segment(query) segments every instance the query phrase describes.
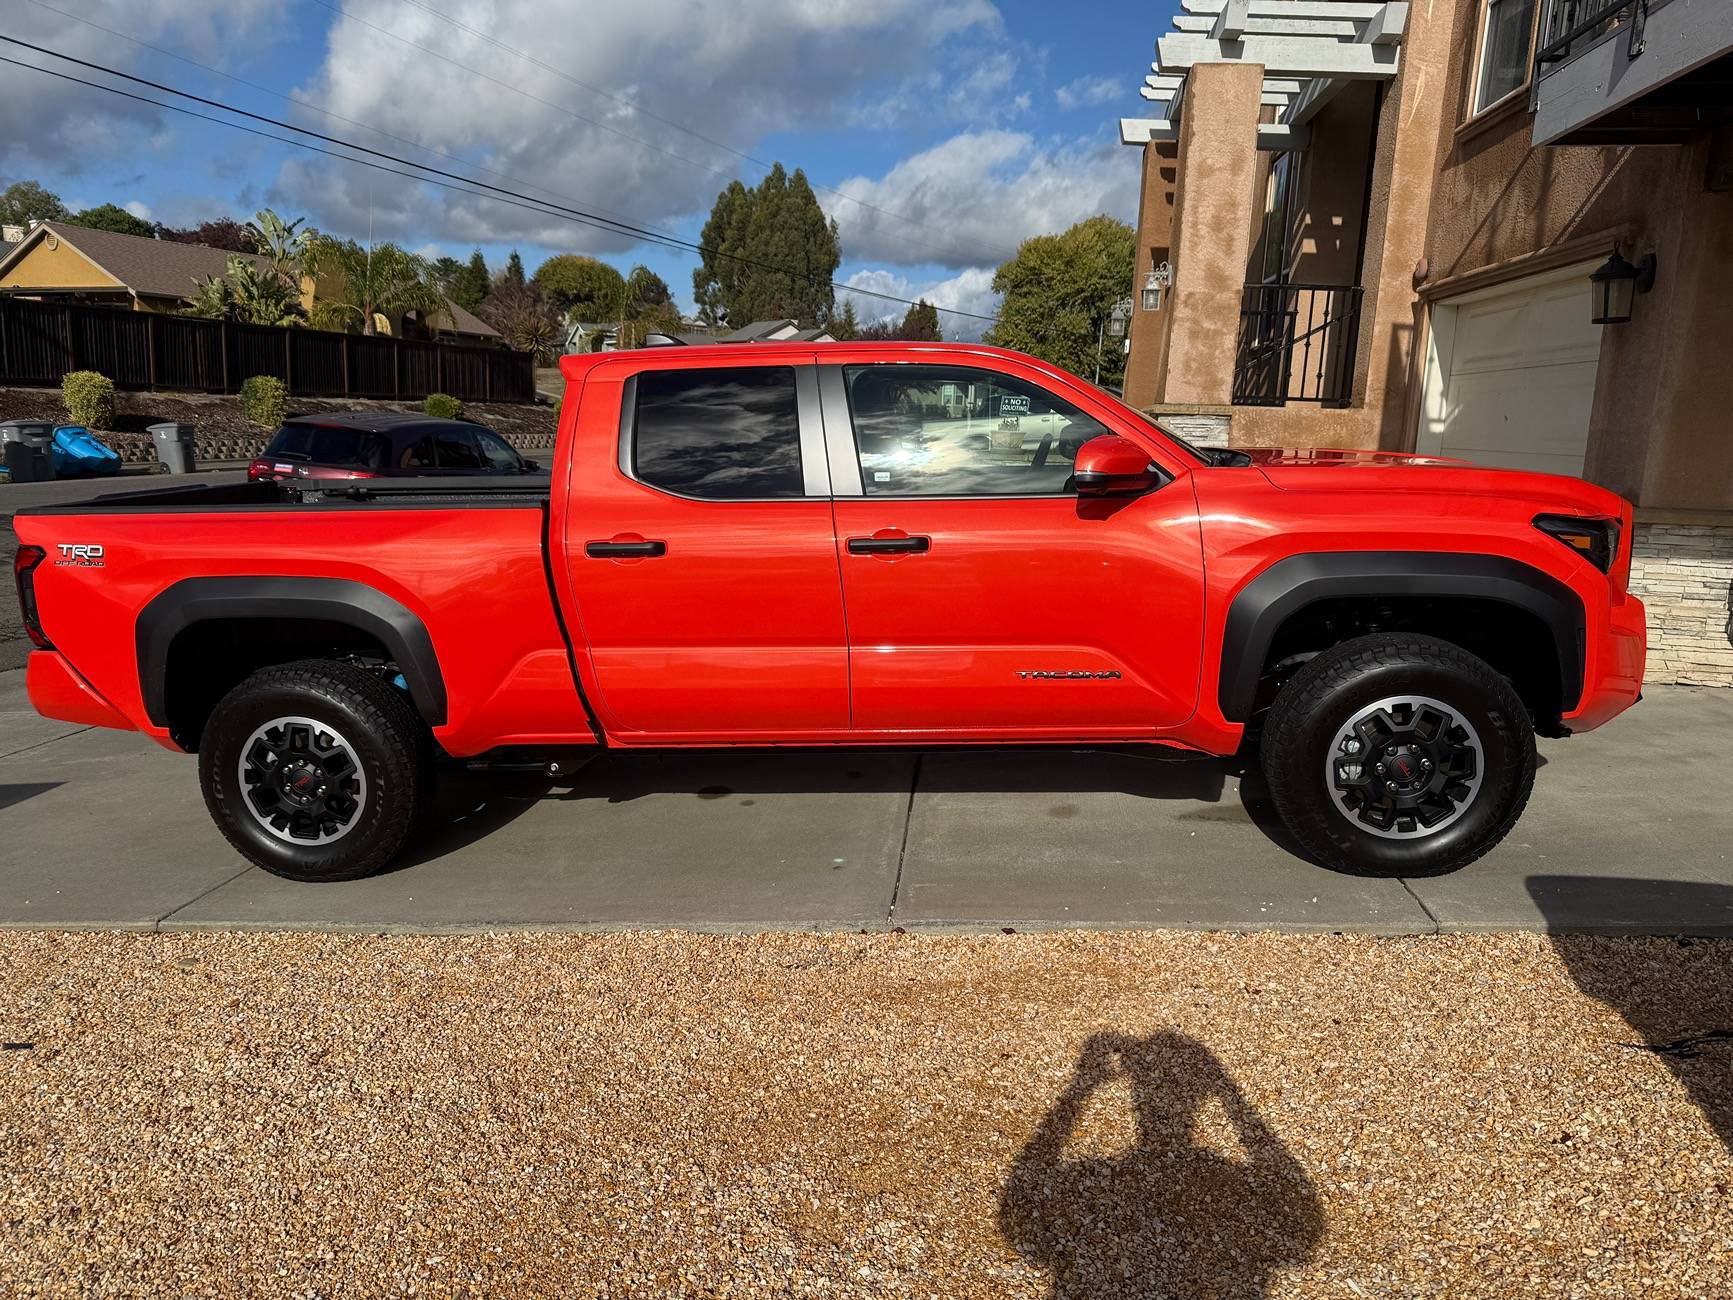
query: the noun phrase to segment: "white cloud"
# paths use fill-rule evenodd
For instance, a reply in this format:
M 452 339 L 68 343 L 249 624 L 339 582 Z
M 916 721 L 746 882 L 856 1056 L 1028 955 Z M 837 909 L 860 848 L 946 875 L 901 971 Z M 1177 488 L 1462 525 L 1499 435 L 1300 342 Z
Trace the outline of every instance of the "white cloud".
M 467 162 L 428 161 L 563 204 L 662 228 L 706 209 L 732 175 L 754 183 L 762 170 L 729 151 L 755 152 L 767 134 L 838 125 L 870 86 L 915 75 L 928 67 L 934 46 L 961 35 L 999 31 L 998 12 L 988 0 L 881 0 L 871 5 L 833 5 L 804 0 L 641 0 L 634 4 L 586 6 L 581 22 L 549 22 L 547 6 L 537 0 L 439 0 L 446 14 L 500 43 L 529 53 L 545 67 L 526 62 L 484 38 L 392 0 L 349 0 L 328 32 L 325 59 L 299 95 L 343 115 L 462 157 Z M 338 233 L 356 233 L 371 223 L 378 237 L 464 243 L 520 241 L 588 251 L 621 251 L 631 240 L 483 198 L 465 196 L 322 159 L 293 159 L 281 169 L 271 199 Z M 486 79 L 400 42 L 411 41 L 491 78 Z M 650 113 L 692 127 L 715 144 L 673 128 Z M 614 92 L 630 103 L 585 89 L 567 77 Z M 407 154 L 401 142 L 378 147 Z
M 926 284 L 881 268 L 867 268 L 848 275 L 844 283 L 867 292 L 852 294 L 845 289 L 838 294 L 838 308 L 851 299 L 861 322 L 900 320 L 909 308 L 891 298 L 913 301 L 924 299 L 941 309 L 940 322 L 945 339 L 978 341 L 991 322 L 979 317 L 990 317 L 997 312 L 999 297 L 991 288 L 994 268 L 967 268 L 950 278 Z M 955 315 L 950 312 L 963 312 L 969 315 Z
M 1077 79 L 1057 89 L 1055 99 L 1061 109 L 1066 110 L 1110 104 L 1121 98 L 1124 88 L 1121 82 L 1114 78 L 1105 76 L 1087 77 Z
M 125 211 L 142 220 L 152 220 L 152 210 L 150 206 L 138 200 L 131 200 L 122 205 Z
M 172 47 L 201 62 L 217 62 L 239 47 L 258 51 L 283 31 L 282 5 L 276 0 L 227 0 L 220 6 L 208 0 L 155 0 L 149 5 L 130 0 L 64 0 L 55 7 L 78 12 L 88 23 L 25 0 L 13 0 L 6 6 L 8 33 L 31 43 L 132 72 L 143 57 L 141 49 L 88 24 L 100 24 L 154 44 Z M 0 171 L 13 178 L 45 163 L 66 172 L 144 149 L 161 149 L 173 138 L 164 128 L 179 118 L 155 108 L 23 69 L 8 66 L 0 75 Z M 6 56 L 91 80 L 89 72 L 47 56 L 13 47 Z
M 1136 156 L 1116 145 L 1084 141 L 1067 145 L 1043 144 L 1027 133 L 992 130 L 961 133 L 930 149 L 903 160 L 881 178 L 855 177 L 837 187 L 859 203 L 820 197 L 838 224 L 845 258 L 902 265 L 937 264 L 952 268 L 994 266 L 1013 255 L 1020 243 L 1034 235 L 1059 231 L 1101 212 L 1129 221 L 1135 218 L 1139 172 Z

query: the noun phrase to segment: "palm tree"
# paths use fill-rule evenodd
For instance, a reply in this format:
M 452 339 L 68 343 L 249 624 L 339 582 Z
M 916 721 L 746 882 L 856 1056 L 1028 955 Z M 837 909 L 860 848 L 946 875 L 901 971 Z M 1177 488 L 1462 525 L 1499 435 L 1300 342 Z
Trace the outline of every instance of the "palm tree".
M 227 261 L 225 275 L 209 277 L 195 282 L 195 294 L 183 310 L 184 315 L 258 325 L 297 325 L 305 321 L 298 294 L 288 282 L 271 270 L 261 268 L 246 258 L 232 255 Z
M 323 282 L 312 314 L 315 327 L 347 329 L 358 325 L 362 334 L 377 334 L 380 320 L 399 318 L 406 312 L 416 311 L 429 321 L 440 315 L 451 316 L 448 305 L 433 282 L 427 261 L 390 243 L 364 249 L 359 243 L 323 237 L 310 241 L 303 259 L 304 272 Z
M 254 221 L 247 224 L 246 230 L 259 254 L 269 261 L 276 273 L 292 284 L 296 280 L 309 242 L 307 232 L 301 231 L 305 218 L 286 223 L 273 210 L 265 209 L 256 213 Z

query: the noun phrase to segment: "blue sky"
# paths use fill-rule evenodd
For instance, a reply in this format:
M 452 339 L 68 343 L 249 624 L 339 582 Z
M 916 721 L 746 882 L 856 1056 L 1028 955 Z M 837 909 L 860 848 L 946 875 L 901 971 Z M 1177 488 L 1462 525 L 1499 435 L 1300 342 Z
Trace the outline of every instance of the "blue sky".
M 1117 145 L 1116 119 L 1143 111 L 1136 91 L 1174 4 L 1097 0 L 1081 21 L 1078 7 L 1010 0 L 878 0 L 872 5 L 815 4 L 810 0 L 635 0 L 630 6 L 519 0 L 187 0 L 9 0 L 1 33 L 479 179 L 695 240 L 714 195 L 732 176 L 754 183 L 770 160 L 804 168 L 842 230 L 842 281 L 990 315 L 992 267 L 1021 241 L 1102 211 L 1135 220 L 1138 154 Z M 0 68 L 0 178 L 36 177 L 73 205 L 113 201 L 173 225 L 270 206 L 341 235 L 395 240 L 426 253 L 465 256 L 479 245 L 495 268 L 516 247 L 531 270 L 548 254 L 574 250 L 655 268 L 690 306 L 693 256 L 412 181 L 5 66 Z M 102 81 L 112 80 L 12 46 L 0 54 Z M 946 333 L 968 337 L 981 323 L 949 316 Z M 860 299 L 866 317 L 902 310 Z

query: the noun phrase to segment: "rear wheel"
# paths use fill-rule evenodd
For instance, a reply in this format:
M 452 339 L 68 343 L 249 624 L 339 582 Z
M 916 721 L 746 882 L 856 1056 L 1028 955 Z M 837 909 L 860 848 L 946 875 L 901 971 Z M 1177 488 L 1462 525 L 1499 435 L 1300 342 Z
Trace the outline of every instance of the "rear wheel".
M 279 876 L 302 881 L 352 880 L 380 869 L 396 855 L 419 818 L 429 784 L 431 742 L 427 729 L 405 696 L 373 674 L 343 662 L 312 660 L 268 667 L 250 676 L 216 704 L 200 745 L 200 778 L 208 809 L 226 838 L 246 859 Z
M 1280 690 L 1270 710 L 1261 744 L 1261 762 L 1277 813 L 1302 846 L 1328 866 L 1376 874 L 1425 875 L 1453 871 L 1485 854 L 1506 835 L 1519 817 L 1532 789 L 1535 761 L 1533 732 L 1526 709 L 1509 682 L 1483 661 L 1448 642 L 1420 635 L 1392 634 L 1356 638 L 1316 656 Z

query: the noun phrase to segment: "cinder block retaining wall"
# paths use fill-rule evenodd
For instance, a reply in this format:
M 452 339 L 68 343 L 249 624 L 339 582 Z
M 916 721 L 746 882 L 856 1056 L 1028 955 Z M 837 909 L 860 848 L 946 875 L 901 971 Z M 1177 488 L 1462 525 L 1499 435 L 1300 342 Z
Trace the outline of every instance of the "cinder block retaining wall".
M 1733 687 L 1733 523 L 1726 526 L 1638 522 L 1635 527 L 1631 590 L 1646 603 L 1649 634 L 1647 681 L 1652 682 Z

